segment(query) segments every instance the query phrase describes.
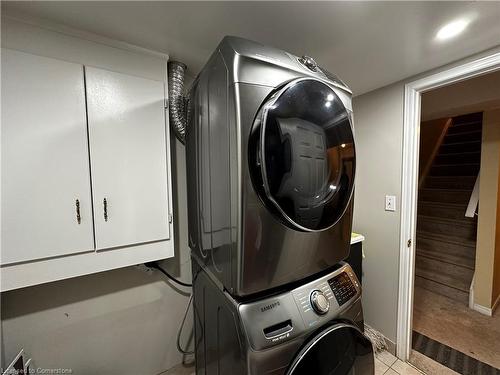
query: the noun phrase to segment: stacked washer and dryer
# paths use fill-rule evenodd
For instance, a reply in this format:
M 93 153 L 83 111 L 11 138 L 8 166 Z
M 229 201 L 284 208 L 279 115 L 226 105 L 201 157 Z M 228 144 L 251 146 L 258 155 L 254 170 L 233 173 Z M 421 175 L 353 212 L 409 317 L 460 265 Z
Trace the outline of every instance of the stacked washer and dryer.
M 189 243 L 192 250 L 196 366 L 196 374 L 257 374 L 374 374 L 373 346 L 363 333 L 363 316 L 361 304 L 361 286 L 350 266 L 342 261 L 348 256 L 350 247 L 355 167 L 355 151 L 352 123 L 351 91 L 339 78 L 321 68 L 309 57 L 300 58 L 286 52 L 236 37 L 225 37 L 194 82 L 190 91 L 186 137 L 189 231 Z

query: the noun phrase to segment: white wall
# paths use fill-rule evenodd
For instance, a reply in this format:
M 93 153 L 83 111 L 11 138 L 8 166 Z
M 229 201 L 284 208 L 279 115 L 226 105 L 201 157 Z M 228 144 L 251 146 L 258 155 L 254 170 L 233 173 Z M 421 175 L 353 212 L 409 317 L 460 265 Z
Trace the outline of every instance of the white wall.
M 395 342 L 397 311 L 396 301 L 398 290 L 398 251 L 399 235 L 401 178 L 402 126 L 398 126 L 402 119 L 403 107 L 403 84 L 395 84 L 355 98 L 353 104 L 357 163 L 353 230 L 366 236 L 363 245 L 365 256 L 363 267 L 363 300 L 366 323 L 384 333 L 386 337 Z M 397 212 L 389 212 L 384 210 L 385 195 L 395 195 Z
M 500 47 L 470 57 L 435 70 L 421 74 L 354 98 L 353 105 L 357 160 L 357 170 L 353 230 L 366 236 L 364 244 L 366 258 L 364 260 L 363 299 L 366 323 L 380 331 L 392 341 L 396 341 L 399 270 L 399 248 L 402 154 L 404 84 L 421 77 L 435 73 L 496 52 L 500 52 Z M 396 213 L 384 212 L 384 198 L 385 194 L 397 196 Z
M 175 348 L 176 334 L 188 301 L 189 289 L 178 290 L 157 273 L 148 274 L 135 267 L 121 269 L 8 292 L 1 294 L 2 362 L 3 366 L 23 347 L 34 357 L 36 367 L 53 368 L 65 367 L 72 368 L 74 374 L 156 374 L 181 362 L 182 358 Z M 12 48 L 46 56 L 77 62 L 159 80 L 165 78 L 165 61 L 163 57 L 116 48 L 84 39 L 73 37 L 9 19 L 2 19 L 2 47 Z M 187 239 L 186 191 L 184 147 L 174 140 L 173 157 L 174 169 L 173 173 L 176 252 L 175 258 L 165 261 L 163 266 L 185 281 L 190 281 L 190 266 Z M 184 342 L 191 330 L 191 319 L 187 320 Z

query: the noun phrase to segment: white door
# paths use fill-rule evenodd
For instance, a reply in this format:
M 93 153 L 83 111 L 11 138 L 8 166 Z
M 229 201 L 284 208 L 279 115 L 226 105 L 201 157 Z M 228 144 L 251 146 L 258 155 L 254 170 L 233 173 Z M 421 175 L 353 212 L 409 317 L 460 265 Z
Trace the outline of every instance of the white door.
M 100 249 L 167 239 L 169 239 L 167 159 L 166 128 L 164 104 L 164 86 L 162 82 L 127 75 L 90 67 L 85 67 L 88 108 L 89 134 L 96 238 L 96 247 Z
M 86 118 L 83 65 L 75 64 L 2 48 L 1 64 L 1 165 L 2 169 L 1 180 L 1 264 L 12 263 L 93 250 L 94 246 Z

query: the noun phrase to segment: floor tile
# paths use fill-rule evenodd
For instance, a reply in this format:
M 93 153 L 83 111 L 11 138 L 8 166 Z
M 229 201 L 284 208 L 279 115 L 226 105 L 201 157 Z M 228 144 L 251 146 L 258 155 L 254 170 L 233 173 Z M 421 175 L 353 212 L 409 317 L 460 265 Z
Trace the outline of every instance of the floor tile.
M 398 373 L 402 375 L 420 375 L 424 373 L 420 371 L 419 371 L 407 363 L 403 362 L 399 359 L 390 367 Z
M 376 354 L 376 358 L 378 359 L 385 364 L 390 367 L 391 366 L 396 362 L 397 358 L 392 354 L 385 350 Z
M 376 358 L 375 359 L 375 375 L 381 375 L 385 373 L 389 368 L 389 366 L 388 366 Z
M 399 375 L 399 373 L 397 373 L 394 369 L 390 368 L 385 372 L 385 374 L 383 375 Z

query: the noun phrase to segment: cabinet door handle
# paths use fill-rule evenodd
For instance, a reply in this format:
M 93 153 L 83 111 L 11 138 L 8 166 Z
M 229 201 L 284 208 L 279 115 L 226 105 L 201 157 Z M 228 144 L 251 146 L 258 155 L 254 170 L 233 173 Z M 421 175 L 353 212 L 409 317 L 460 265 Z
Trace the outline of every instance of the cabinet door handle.
M 104 219 L 107 223 L 108 219 L 107 204 L 107 199 L 105 198 L 103 199 L 104 215 Z
M 75 203 L 76 209 L 76 219 L 78 224 L 81 224 L 81 219 L 80 208 L 80 204 L 79 199 L 76 199 Z

